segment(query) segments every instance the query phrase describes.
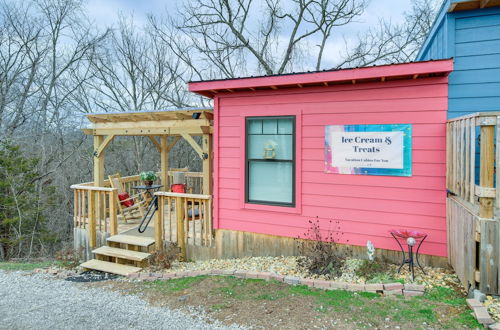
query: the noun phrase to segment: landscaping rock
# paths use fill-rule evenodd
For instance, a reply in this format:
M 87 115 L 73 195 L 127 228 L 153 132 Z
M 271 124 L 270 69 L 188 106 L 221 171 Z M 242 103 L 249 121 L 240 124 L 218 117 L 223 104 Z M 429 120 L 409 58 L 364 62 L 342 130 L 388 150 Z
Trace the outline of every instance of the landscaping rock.
M 257 274 L 257 278 L 260 279 L 262 279 L 268 281 L 271 279 L 272 273 L 268 272 L 261 272 Z
M 299 277 L 289 276 L 285 276 L 283 281 L 288 284 L 295 285 L 301 284 L 300 283 L 300 279 Z
M 387 283 L 389 284 L 384 284 L 384 291 L 398 290 L 402 291 L 400 290 L 404 289 L 404 285 L 401 283 Z
M 401 289 L 397 290 L 385 290 L 383 291 L 384 295 L 388 295 L 386 296 L 393 295 L 401 295 L 403 294 L 403 290 Z
M 309 279 L 301 279 L 300 282 L 300 284 L 309 286 L 310 287 L 314 287 L 314 282 L 317 280 Z
M 489 326 L 490 329 L 499 330 L 500 330 L 500 324 L 498 321 L 497 323 L 491 324 Z
M 272 274 L 271 277 L 272 280 L 277 280 L 275 281 L 283 282 L 285 277 L 285 276 L 278 274 Z
M 482 324 L 487 325 L 495 323 L 491 317 L 490 316 L 486 307 L 475 307 L 474 309 L 473 307 L 474 314 L 478 322 Z
M 323 289 L 331 289 L 331 283 L 333 282 L 322 280 L 314 280 L 313 283 L 313 287 Z
M 497 297 L 487 296 L 487 300 L 484 303 L 485 307 L 487 307 L 491 317 L 497 322 L 500 324 L 500 297 Z
M 466 301 L 468 305 L 471 309 L 473 309 L 477 307 L 484 307 L 482 303 L 479 301 L 475 299 L 466 299 Z
M 384 287 L 383 284 L 365 284 L 365 290 L 367 291 L 374 292 L 379 291 L 383 291 Z
M 258 272 L 252 271 L 248 271 L 250 272 L 247 272 L 246 277 L 248 279 L 258 279 L 258 276 L 261 274 Z
M 333 289 L 346 290 L 348 286 L 348 283 L 342 282 L 331 282 L 331 288 Z
M 365 291 L 365 285 L 361 284 L 348 284 L 347 289 L 347 290 L 352 291 Z
M 417 291 L 425 291 L 425 286 L 423 285 L 408 283 L 406 284 L 404 284 L 404 290 Z
M 486 295 L 480 291 L 476 289 L 473 291 L 473 295 L 474 299 L 479 300 L 477 301 L 484 302 L 486 299 Z
M 242 271 L 236 271 L 234 272 L 234 276 L 238 277 L 239 278 L 246 278 L 247 274 L 247 272 L 245 271 L 240 270 Z

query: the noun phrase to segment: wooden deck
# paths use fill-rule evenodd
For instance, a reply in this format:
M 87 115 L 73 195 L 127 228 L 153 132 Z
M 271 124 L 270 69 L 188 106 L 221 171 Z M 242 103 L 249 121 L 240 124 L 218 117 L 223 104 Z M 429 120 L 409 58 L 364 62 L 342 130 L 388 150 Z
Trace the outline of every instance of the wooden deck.
M 155 238 L 155 226 L 154 215 L 144 233 L 139 233 L 138 228 L 142 219 L 138 218 L 125 222 L 119 218 L 118 223 L 118 234 L 125 235 L 148 237 Z M 169 206 L 164 206 L 164 232 L 165 234 L 164 239 L 169 242 L 177 242 L 177 222 L 175 208 L 169 210 Z M 202 232 L 203 228 L 202 223 L 202 219 L 194 220 L 186 221 L 186 225 L 185 232 L 188 233 L 187 238 L 187 244 L 194 244 L 202 239 Z M 88 226 L 89 219 L 84 217 L 82 225 L 85 227 Z M 109 228 L 110 219 L 106 217 L 106 225 L 102 228 Z

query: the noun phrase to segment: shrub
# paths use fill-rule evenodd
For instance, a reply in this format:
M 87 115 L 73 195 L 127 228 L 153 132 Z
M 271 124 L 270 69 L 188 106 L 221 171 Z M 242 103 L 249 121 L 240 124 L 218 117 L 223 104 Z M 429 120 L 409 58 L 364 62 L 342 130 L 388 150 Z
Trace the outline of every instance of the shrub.
M 171 243 L 166 247 L 153 253 L 149 259 L 149 265 L 152 271 L 160 271 L 164 269 L 168 269 L 171 268 L 173 262 L 178 259 L 180 253 L 180 249 L 178 247 L 176 243 Z
M 80 264 L 82 253 L 83 248 L 82 247 L 79 251 L 72 248 L 65 248 L 58 251 L 55 256 L 56 260 L 60 262 L 62 267 L 69 268 L 74 268 L 78 266 Z
M 340 231 L 340 221 L 329 221 L 329 228 L 335 227 L 328 230 L 325 238 L 320 227 L 320 220 L 309 220 L 310 227 L 303 237 L 298 237 L 296 241 L 299 252 L 301 256 L 298 259 L 298 266 L 312 275 L 323 275 L 332 278 L 342 275 L 342 270 L 346 257 L 346 253 L 341 252 L 337 243 L 344 234 Z
M 366 280 L 370 280 L 375 277 L 380 275 L 382 273 L 387 269 L 386 264 L 383 262 L 379 262 L 376 260 L 370 261 L 372 260 L 363 260 L 361 264 L 356 270 L 355 272 L 358 277 L 362 277 L 366 279 Z

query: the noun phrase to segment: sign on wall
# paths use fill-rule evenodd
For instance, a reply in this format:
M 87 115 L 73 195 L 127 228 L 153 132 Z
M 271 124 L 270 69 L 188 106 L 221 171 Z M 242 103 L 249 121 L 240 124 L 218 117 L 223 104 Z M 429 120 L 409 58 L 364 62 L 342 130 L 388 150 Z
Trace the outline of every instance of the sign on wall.
M 389 124 L 387 125 L 331 125 L 325 126 L 325 172 L 329 173 L 348 174 L 383 175 L 394 176 L 412 176 L 412 124 Z

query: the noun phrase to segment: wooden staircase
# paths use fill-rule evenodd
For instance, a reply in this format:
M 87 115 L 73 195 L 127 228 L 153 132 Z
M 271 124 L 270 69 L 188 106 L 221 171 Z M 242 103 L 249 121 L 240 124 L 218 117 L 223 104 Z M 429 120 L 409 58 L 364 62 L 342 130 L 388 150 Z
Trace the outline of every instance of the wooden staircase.
M 116 274 L 126 276 L 132 273 L 138 272 L 147 265 L 148 260 L 154 248 L 155 241 L 153 238 L 127 235 L 117 235 L 107 238 L 107 246 L 100 247 L 92 251 L 95 255 L 95 259 L 90 260 L 80 264 L 84 269 L 94 270 Z

